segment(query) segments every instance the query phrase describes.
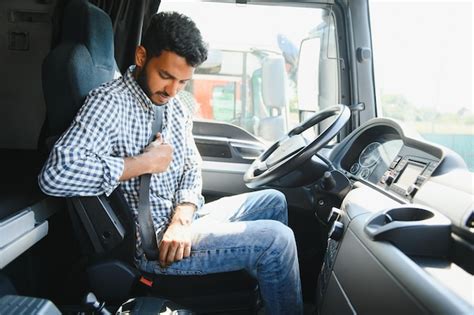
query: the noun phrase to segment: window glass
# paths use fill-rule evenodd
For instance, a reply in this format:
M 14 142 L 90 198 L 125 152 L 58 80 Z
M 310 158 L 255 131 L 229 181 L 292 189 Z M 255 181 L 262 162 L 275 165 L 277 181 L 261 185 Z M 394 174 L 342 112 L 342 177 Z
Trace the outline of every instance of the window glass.
M 472 95 L 472 1 L 391 1 L 371 0 L 370 5 L 371 27 L 372 32 L 377 100 L 379 115 L 398 119 L 415 128 L 426 139 L 448 147 L 459 153 L 464 158 L 470 170 L 474 172 L 474 119 Z
M 228 3 L 177 1 L 162 1 L 159 11 L 176 11 L 191 17 L 201 31 L 205 40 L 209 45 L 209 56 L 207 61 L 196 70 L 192 81 L 187 85 L 185 93 L 195 98 L 194 118 L 199 119 L 208 119 L 231 123 L 243 128 L 265 142 L 273 142 L 299 123 L 303 112 L 315 112 L 323 107 L 320 101 L 322 95 L 337 95 L 334 84 L 321 85 L 321 81 L 337 78 L 337 61 L 331 66 L 323 60 L 338 60 L 335 45 L 335 34 L 331 15 L 326 9 L 272 5 L 245 5 Z M 303 105 L 298 100 L 297 81 L 299 64 L 298 59 L 301 42 L 309 38 L 315 39 L 317 50 L 308 51 L 305 58 L 313 57 L 311 63 L 305 63 L 312 69 L 305 69 L 308 77 L 301 79 L 299 83 L 311 88 L 315 91 L 306 94 L 313 98 Z M 320 75 L 321 59 L 324 65 L 324 73 Z M 334 72 L 329 77 L 328 72 Z

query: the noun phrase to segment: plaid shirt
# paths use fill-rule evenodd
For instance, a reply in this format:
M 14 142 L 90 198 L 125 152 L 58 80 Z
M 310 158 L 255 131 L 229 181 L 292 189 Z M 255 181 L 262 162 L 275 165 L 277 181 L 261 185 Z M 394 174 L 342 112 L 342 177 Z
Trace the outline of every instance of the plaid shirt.
M 105 194 L 109 195 L 119 184 L 119 180 L 124 168 L 124 157 L 135 156 L 141 153 L 148 143 L 152 133 L 152 123 L 154 119 L 153 104 L 134 79 L 132 65 L 124 76 L 104 84 L 89 93 L 88 97 L 69 128 L 57 141 L 39 176 L 39 185 L 43 192 L 49 195 L 65 197 L 72 196 L 87 196 Z M 150 202 L 153 221 L 157 235 L 163 233 L 170 221 L 174 207 L 182 202 L 191 202 L 199 208 L 203 205 L 202 189 L 201 160 L 192 135 L 192 116 L 178 98 L 173 98 L 164 106 L 162 126 L 162 133 L 165 141 L 173 146 L 173 158 L 167 172 L 152 175 L 150 189 Z M 133 178 L 121 183 L 122 190 L 136 217 L 138 205 L 140 178 Z

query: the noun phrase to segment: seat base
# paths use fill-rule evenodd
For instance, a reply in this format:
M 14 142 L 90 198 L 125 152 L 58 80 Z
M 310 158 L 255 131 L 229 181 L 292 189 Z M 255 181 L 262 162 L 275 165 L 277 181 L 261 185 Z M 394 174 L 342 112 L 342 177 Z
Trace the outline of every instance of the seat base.
M 260 306 L 259 290 L 257 282 L 248 273 L 243 270 L 239 270 L 231 272 L 189 276 L 155 275 L 148 274 L 145 276 L 153 279 L 153 285 L 151 289 L 152 296 L 162 296 L 174 301 L 199 313 L 231 312 L 241 312 L 244 314 L 255 314 Z
M 175 275 L 162 275 L 143 273 L 121 261 L 112 260 L 93 264 L 87 271 L 91 291 L 96 295 L 99 300 L 104 301 L 108 304 L 119 305 L 124 301 L 134 296 L 144 295 L 169 299 L 181 305 L 198 313 L 218 313 L 223 312 L 230 313 L 255 314 L 260 306 L 258 283 L 244 270 L 222 273 L 189 276 Z M 139 280 L 142 276 L 149 281 L 146 286 Z

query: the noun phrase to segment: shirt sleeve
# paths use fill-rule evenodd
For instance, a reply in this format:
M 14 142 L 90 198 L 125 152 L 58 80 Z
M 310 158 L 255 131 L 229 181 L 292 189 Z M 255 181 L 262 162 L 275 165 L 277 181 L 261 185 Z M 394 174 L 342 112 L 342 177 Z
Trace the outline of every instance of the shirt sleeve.
M 194 204 L 199 209 L 204 203 L 204 199 L 201 193 L 202 189 L 202 180 L 201 169 L 202 159 L 197 149 L 192 133 L 192 116 L 188 115 L 186 122 L 186 142 L 184 152 L 185 152 L 184 165 L 184 170 L 179 183 L 177 191 L 175 193 L 175 200 L 176 204 L 187 202 Z
M 112 157 L 112 145 L 118 136 L 119 108 L 115 103 L 112 95 L 94 91 L 89 94 L 84 104 L 68 129 L 59 139 L 54 146 L 38 178 L 39 185 L 42 191 L 48 195 L 65 197 L 74 196 L 86 196 L 99 195 L 104 193 L 108 195 L 117 187 L 124 168 L 124 161 L 122 157 Z

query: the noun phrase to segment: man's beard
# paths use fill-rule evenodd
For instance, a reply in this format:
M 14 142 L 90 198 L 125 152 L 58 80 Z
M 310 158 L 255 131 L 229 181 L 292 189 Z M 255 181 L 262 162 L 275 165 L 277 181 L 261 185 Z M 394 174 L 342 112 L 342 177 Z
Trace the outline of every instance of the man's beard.
M 141 70 L 137 69 L 138 73 L 136 80 L 138 84 L 153 104 L 158 105 L 164 105 L 164 103 L 155 103 L 152 99 L 153 94 L 149 87 L 148 81 L 147 78 L 147 65 L 148 61 L 146 61 L 145 64 Z M 164 92 L 159 92 L 155 94 L 167 94 Z

